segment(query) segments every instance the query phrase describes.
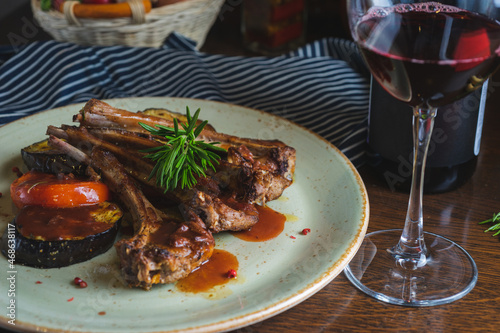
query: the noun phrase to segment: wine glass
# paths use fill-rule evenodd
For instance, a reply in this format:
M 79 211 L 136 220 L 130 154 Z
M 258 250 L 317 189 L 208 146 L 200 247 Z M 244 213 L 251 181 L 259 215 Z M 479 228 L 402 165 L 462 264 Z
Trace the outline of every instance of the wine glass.
M 411 106 L 413 110 L 413 125 L 414 153 L 412 182 L 406 218 L 403 229 L 383 230 L 367 234 L 361 247 L 345 270 L 346 277 L 358 288 L 369 295 L 387 303 L 410 306 L 430 306 L 449 303 L 462 297 L 474 288 L 478 273 L 474 260 L 462 247 L 453 241 L 433 233 L 424 232 L 422 208 L 424 171 L 427 152 L 437 108 L 454 101 L 481 87 L 499 65 L 500 30 L 498 0 L 445 0 L 438 2 L 403 0 L 347 0 L 347 7 L 351 32 L 374 78 L 393 96 Z

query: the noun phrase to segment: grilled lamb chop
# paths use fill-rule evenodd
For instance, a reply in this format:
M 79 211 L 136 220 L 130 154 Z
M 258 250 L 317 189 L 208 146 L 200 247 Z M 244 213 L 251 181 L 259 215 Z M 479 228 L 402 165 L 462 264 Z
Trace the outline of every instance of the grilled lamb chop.
M 120 258 L 122 273 L 129 286 L 150 289 L 153 284 L 171 283 L 184 277 L 211 257 L 215 243 L 213 237 L 199 217 L 190 210 L 186 210 L 185 215 L 188 221 L 184 222 L 166 216 L 152 206 L 116 159 L 108 152 L 98 149 L 93 149 L 91 157 L 93 166 L 98 167 L 104 174 L 113 191 L 118 194 L 132 215 L 134 222 L 134 236 L 129 239 L 122 239 L 116 243 L 115 247 Z
M 158 124 L 170 127 L 173 127 L 173 121 L 167 119 L 141 113 L 137 113 L 115 108 L 104 102 L 94 99 L 90 99 L 78 114 L 74 116 L 74 121 L 79 122 L 81 126 L 90 127 L 88 128 L 96 127 L 117 128 L 149 135 L 149 133 L 138 124 L 141 122 L 153 126 Z M 295 166 L 295 149 L 278 140 L 263 140 L 243 138 L 217 132 L 211 128 L 206 126 L 200 134 L 198 138 L 207 142 L 220 142 L 220 146 L 226 148 L 244 146 L 251 152 L 256 160 L 262 157 L 278 157 L 279 167 L 274 171 L 279 175 L 287 179 L 291 180 Z
M 228 153 L 227 162 L 234 164 L 244 166 L 246 175 L 243 179 L 248 187 L 246 200 L 262 204 L 275 199 L 281 195 L 283 190 L 291 184 L 295 166 L 295 149 L 277 140 L 262 140 L 242 138 L 217 132 L 210 127 L 205 127 L 198 138 L 208 142 L 220 142 L 220 146 L 233 151 Z M 161 142 L 161 138 L 153 137 L 137 123 L 141 122 L 153 126 L 159 124 L 173 128 L 173 122 L 168 119 L 137 113 L 115 108 L 104 102 L 92 98 L 86 104 L 78 115 L 74 115 L 74 120 L 80 122 L 80 126 L 91 128 L 112 128 L 116 130 L 133 132 L 137 135 L 145 135 L 150 138 Z M 244 151 L 239 147 L 243 146 L 247 149 Z
M 198 216 L 189 209 L 185 209 L 183 213 L 185 221 L 174 215 L 167 216 L 164 212 L 159 211 L 150 203 L 141 190 L 123 167 L 111 153 L 98 148 L 93 148 L 90 157 L 69 144 L 52 136 L 50 140 L 52 144 L 74 158 L 89 164 L 100 171 L 105 181 L 110 188 L 120 199 L 130 212 L 133 218 L 134 234 L 132 238 L 119 240 L 114 246 L 120 259 L 120 264 L 123 277 L 130 287 L 139 287 L 148 290 L 155 284 L 161 284 L 174 282 L 186 276 L 204 262 L 209 259 L 213 251 L 215 243 L 212 235 Z
M 277 141 L 264 141 L 225 136 L 231 138 L 225 142 L 245 142 L 253 147 L 253 153 L 246 145 L 230 146 L 227 155 L 218 167 L 215 173 L 209 173 L 209 177 L 216 180 L 223 191 L 223 196 L 219 197 L 219 193 L 211 195 L 202 190 L 178 190 L 168 193 L 169 197 L 179 203 L 183 203 L 198 212 L 213 232 L 219 232 L 227 230 L 246 230 L 258 221 L 256 210 L 239 208 L 246 203 L 253 203 L 264 204 L 279 197 L 282 193 L 292 182 L 292 177 L 295 165 L 295 150 Z M 155 138 L 148 134 L 133 132 L 118 128 L 85 128 L 82 123 L 79 128 L 68 126 L 64 126 L 60 129 L 50 126 L 47 133 L 70 141 L 75 145 L 98 145 L 114 153 L 132 175 L 141 182 L 152 184 L 147 180 L 153 166 L 137 149 L 129 149 L 133 147 L 142 149 L 161 145 L 161 138 Z M 93 100 L 88 102 L 84 109 L 94 110 L 96 105 L 108 110 L 106 114 L 111 119 L 118 117 L 133 119 L 136 125 L 140 117 L 130 112 L 113 108 L 105 103 Z M 173 125 L 160 118 L 154 119 L 148 115 L 148 121 L 158 121 L 166 125 Z M 127 128 L 135 126 L 125 121 L 118 124 Z M 91 113 L 85 113 L 85 118 L 87 122 Z M 235 209 L 235 202 L 239 202 L 238 208 Z M 228 206 L 228 200 L 222 198 L 232 198 Z M 254 155 L 255 150 L 261 155 Z M 112 116 L 108 115 L 112 111 Z
M 254 206 L 236 193 L 231 193 L 220 186 L 216 179 L 225 179 L 233 186 L 230 187 L 221 182 L 222 186 L 228 189 L 237 188 L 238 174 L 234 175 L 239 171 L 229 168 L 221 168 L 210 177 L 200 178 L 196 187 L 189 189 L 177 189 L 163 194 L 171 200 L 198 214 L 212 232 L 247 230 L 258 222 L 258 213 Z M 73 145 L 81 149 L 89 155 L 92 147 L 99 147 L 114 154 L 117 159 L 123 164 L 129 174 L 145 185 L 155 187 L 154 179 L 148 179 L 154 165 L 149 160 L 142 158 L 141 154 L 136 151 L 128 150 L 106 141 L 100 139 L 90 134 L 86 128 L 66 126 L 60 129 L 50 125 L 46 133 L 66 140 Z
M 92 127 L 97 125 L 97 127 L 118 127 L 130 130 L 135 130 L 141 132 L 148 133 L 137 122 L 141 122 L 152 125 L 159 124 L 166 126 L 173 127 L 173 118 L 176 118 L 182 121 L 184 121 L 182 116 L 173 116 L 168 118 L 149 115 L 142 112 L 131 112 L 126 110 L 115 108 L 106 103 L 96 99 L 90 99 L 86 104 L 79 114 L 75 115 L 73 120 L 79 122 L 84 126 Z M 205 129 L 215 132 L 215 129 L 208 123 Z M 197 124 L 201 123 L 200 119 Z
M 243 185 L 245 189 L 244 197 L 249 202 L 255 202 L 259 204 L 264 204 L 268 201 L 274 200 L 280 197 L 285 189 L 291 185 L 293 174 L 295 167 L 295 150 L 290 147 L 281 147 L 271 148 L 267 150 L 265 155 L 261 156 L 255 156 L 245 145 L 235 147 L 229 147 L 228 152 L 227 160 L 231 165 L 241 167 L 239 186 Z

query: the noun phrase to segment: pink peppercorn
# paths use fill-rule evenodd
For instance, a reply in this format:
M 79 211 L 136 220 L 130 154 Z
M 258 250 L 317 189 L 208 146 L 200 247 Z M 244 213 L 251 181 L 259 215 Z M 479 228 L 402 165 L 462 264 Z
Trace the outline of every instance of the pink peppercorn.
M 227 277 L 231 279 L 234 278 L 238 277 L 237 276 L 237 272 L 233 269 L 230 269 L 227 273 Z

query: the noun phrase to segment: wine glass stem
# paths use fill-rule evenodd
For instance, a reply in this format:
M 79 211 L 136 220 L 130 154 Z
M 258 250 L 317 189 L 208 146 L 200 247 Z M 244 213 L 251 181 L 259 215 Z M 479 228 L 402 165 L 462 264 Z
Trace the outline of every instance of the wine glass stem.
M 428 253 L 424 242 L 423 221 L 423 191 L 425 167 L 429 144 L 434 124 L 434 120 L 437 112 L 436 108 L 431 108 L 425 109 L 416 107 L 412 110 L 414 114 L 413 121 L 414 159 L 413 163 L 412 181 L 406 219 L 402 234 L 399 242 L 394 251 L 397 256 L 402 259 L 408 260 L 418 267 L 425 265 L 428 258 Z

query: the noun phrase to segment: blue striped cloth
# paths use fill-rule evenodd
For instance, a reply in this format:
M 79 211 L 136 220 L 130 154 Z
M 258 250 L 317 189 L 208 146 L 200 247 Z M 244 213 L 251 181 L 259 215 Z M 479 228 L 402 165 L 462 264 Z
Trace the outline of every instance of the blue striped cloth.
M 0 125 L 37 112 L 74 103 L 85 102 L 91 98 L 103 99 L 142 96 L 163 96 L 196 98 L 226 102 L 262 110 L 287 118 L 316 132 L 334 144 L 358 167 L 363 163 L 366 133 L 369 92 L 368 75 L 354 44 L 350 41 L 330 38 L 317 41 L 289 54 L 278 57 L 241 57 L 206 54 L 198 51 L 192 41 L 174 33 L 166 41 L 162 48 L 137 48 L 121 46 L 101 47 L 89 47 L 53 41 L 37 42 L 27 45 L 6 60 L 0 67 Z

